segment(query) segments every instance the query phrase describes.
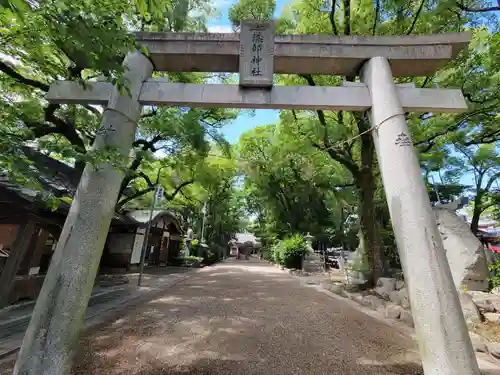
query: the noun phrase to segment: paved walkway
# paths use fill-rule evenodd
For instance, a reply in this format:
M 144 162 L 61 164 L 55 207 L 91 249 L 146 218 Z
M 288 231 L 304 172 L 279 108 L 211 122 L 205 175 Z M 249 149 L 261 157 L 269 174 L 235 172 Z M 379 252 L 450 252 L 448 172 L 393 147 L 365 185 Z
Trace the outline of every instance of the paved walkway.
M 109 317 L 114 311 L 123 309 L 130 304 L 134 303 L 138 300 L 149 299 L 170 285 L 181 280 L 194 271 L 187 268 L 173 267 L 158 268 L 154 267 L 146 268 L 141 284 L 141 288 L 137 286 L 138 274 L 131 274 L 123 275 L 129 279 L 130 283 L 112 287 L 95 287 L 94 289 L 86 312 L 85 321 L 87 327 L 97 324 L 101 321 Z M 17 351 L 21 345 L 24 334 L 28 326 L 35 301 L 14 305 L 0 310 L 0 360 Z
M 303 285 L 296 279 L 272 266 L 257 261 L 228 261 L 222 264 L 206 268 L 169 288 L 153 299 L 114 317 L 111 321 L 89 329 L 83 338 L 75 359 L 74 375 L 102 374 L 111 375 L 178 375 L 182 374 L 203 375 L 255 374 L 270 375 L 323 375 L 328 374 L 351 375 L 401 375 L 422 374 L 412 340 L 396 330 L 341 301 Z M 0 369 L 0 374 L 7 374 L 12 363 Z

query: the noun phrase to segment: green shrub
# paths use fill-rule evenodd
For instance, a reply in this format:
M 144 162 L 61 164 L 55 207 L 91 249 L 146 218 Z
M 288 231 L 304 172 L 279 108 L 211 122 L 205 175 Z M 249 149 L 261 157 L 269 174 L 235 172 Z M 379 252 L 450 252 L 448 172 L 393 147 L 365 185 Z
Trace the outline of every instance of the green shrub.
M 304 255 L 308 253 L 308 250 L 306 242 L 303 236 L 299 234 L 295 234 L 295 235 L 288 237 L 283 240 L 279 242 L 271 248 L 270 255 L 270 259 L 276 263 L 284 266 L 288 268 L 294 268 L 298 269 L 302 268 L 302 259 Z
M 280 241 L 271 248 L 269 257 L 274 263 L 282 265 L 283 264 L 282 253 L 283 253 L 282 248 L 282 242 Z
M 493 263 L 488 266 L 490 272 L 489 281 L 489 285 L 490 289 L 500 286 L 500 263 Z
M 289 237 L 282 241 L 282 256 L 284 266 L 288 268 L 294 268 L 298 269 L 302 268 L 302 259 L 304 255 L 308 253 L 307 244 L 303 236 L 299 234 L 296 234 L 290 237 Z

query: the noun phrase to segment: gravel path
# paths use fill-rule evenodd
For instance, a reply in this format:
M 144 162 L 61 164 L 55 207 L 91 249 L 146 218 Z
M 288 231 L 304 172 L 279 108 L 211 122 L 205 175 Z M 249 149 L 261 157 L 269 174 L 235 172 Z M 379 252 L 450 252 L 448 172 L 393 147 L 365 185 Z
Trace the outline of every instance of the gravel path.
M 401 375 L 422 374 L 420 367 L 413 362 L 416 358 L 413 341 L 393 329 L 338 300 L 300 284 L 298 280 L 267 264 L 248 261 L 230 261 L 204 269 L 194 276 L 166 290 L 162 296 L 123 314 L 111 323 L 104 324 L 87 331 L 76 356 L 73 374 L 138 375 L 176 375 L 183 374 L 202 375 L 249 374 L 276 375 L 280 374 L 317 375 L 333 374 L 344 375 L 374 374 Z

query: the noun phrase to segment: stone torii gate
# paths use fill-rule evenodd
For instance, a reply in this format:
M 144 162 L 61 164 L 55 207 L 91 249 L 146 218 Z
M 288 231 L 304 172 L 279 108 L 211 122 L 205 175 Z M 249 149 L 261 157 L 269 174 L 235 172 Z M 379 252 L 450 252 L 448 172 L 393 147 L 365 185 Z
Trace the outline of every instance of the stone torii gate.
M 124 156 L 129 155 L 142 105 L 195 107 L 280 108 L 368 111 L 393 226 L 404 269 L 425 375 L 480 375 L 440 236 L 438 231 L 405 118 L 407 111 L 453 112 L 466 111 L 467 105 L 460 90 L 426 89 L 394 84 L 392 76 L 430 76 L 468 45 L 470 37 L 468 33 L 398 37 L 375 37 L 308 35 L 289 35 L 275 36 L 273 22 L 245 21 L 239 34 L 137 33 L 136 37 L 150 52 L 149 58 L 137 52 L 128 54 L 124 62 L 131 95 L 121 95 L 116 87 L 106 82 L 91 82 L 86 89 L 74 82 L 59 82 L 52 85 L 46 99 L 51 103 L 97 104 L 105 106 L 101 126 L 93 147 L 115 146 Z M 25 337 L 15 369 L 14 374 L 59 375 L 67 374 L 90 295 L 123 175 L 104 163 L 98 170 L 87 164 L 83 174 Z M 240 72 L 240 85 L 212 85 L 174 84 L 162 79 L 151 79 L 152 71 Z M 340 87 L 273 86 L 273 73 L 323 74 L 361 77 L 361 83 L 347 83 Z

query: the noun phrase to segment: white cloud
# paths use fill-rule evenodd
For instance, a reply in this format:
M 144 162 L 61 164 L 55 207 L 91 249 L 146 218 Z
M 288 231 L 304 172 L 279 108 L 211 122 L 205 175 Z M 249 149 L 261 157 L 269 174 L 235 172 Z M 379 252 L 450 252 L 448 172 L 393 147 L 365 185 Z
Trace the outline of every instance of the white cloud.
M 212 26 L 208 26 L 208 31 L 212 33 L 232 33 L 234 32 L 231 26 L 229 25 L 210 25 Z

